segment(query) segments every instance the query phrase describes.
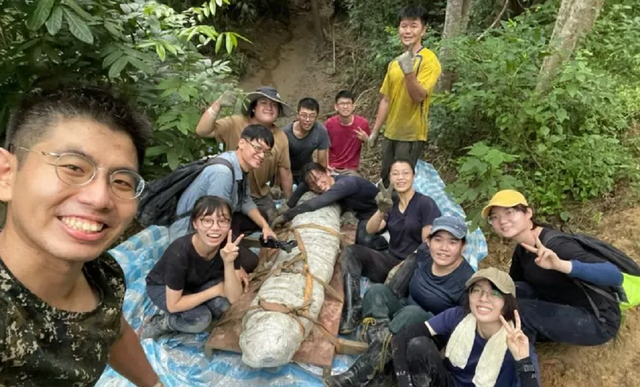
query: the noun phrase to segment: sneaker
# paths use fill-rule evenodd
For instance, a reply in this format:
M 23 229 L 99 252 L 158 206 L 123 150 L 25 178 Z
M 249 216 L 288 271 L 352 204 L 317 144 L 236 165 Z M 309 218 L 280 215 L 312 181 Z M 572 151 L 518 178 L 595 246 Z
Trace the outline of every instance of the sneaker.
M 168 316 L 164 314 L 159 314 L 157 315 L 153 315 L 147 318 L 143 323 L 140 328 L 139 333 L 140 340 L 149 339 L 147 338 L 155 339 L 161 336 L 172 332 L 173 330 L 169 327 Z

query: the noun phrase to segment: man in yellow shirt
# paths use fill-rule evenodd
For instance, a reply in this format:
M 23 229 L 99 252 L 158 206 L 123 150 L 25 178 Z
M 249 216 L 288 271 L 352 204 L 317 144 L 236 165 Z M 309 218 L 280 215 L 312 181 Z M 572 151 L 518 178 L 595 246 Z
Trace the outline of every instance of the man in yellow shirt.
M 384 133 L 383 156 L 381 174 L 383 181 L 388 184 L 389 169 L 392 162 L 399 157 L 407 158 L 415 164 L 420 156 L 427 138 L 428 126 L 428 111 L 431 95 L 441 72 L 441 66 L 435 54 L 430 50 L 422 46 L 421 40 L 427 28 L 425 10 L 418 6 L 408 6 L 400 10 L 398 31 L 401 42 L 406 48 L 405 52 L 390 63 L 380 91 L 382 95 L 375 123 L 369 139 L 369 147 L 374 146 L 381 127 L 387 121 Z

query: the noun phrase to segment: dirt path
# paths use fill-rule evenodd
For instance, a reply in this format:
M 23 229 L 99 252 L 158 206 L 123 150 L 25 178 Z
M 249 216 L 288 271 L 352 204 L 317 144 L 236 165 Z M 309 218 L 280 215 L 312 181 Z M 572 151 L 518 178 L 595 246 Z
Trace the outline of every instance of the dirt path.
M 322 57 L 326 50 L 316 48 L 313 26 L 313 21 L 310 12 L 293 12 L 289 26 L 285 26 L 281 23 L 267 20 L 248 33 L 254 45 L 242 45 L 241 48 L 249 58 L 248 68 L 239 85 L 243 89 L 249 91 L 263 85 L 269 85 L 277 88 L 282 98 L 295 110 L 299 99 L 306 97 L 313 97 L 319 101 L 321 109 L 320 116 L 333 113 L 333 97 L 339 89 L 339 77 L 330 75 L 332 64 L 330 56 Z M 284 121 L 277 124 L 283 125 Z

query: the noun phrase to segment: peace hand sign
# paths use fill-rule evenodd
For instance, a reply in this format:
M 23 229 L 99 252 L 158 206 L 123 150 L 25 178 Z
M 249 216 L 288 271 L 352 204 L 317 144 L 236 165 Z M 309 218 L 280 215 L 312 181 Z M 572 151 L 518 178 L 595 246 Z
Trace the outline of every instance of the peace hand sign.
M 518 311 L 514 309 L 515 327 L 510 324 L 503 316 L 500 316 L 500 320 L 507 333 L 507 345 L 513 357 L 516 361 L 524 359 L 530 356 L 529 342 L 528 338 L 521 329 L 521 320 Z
M 245 234 L 241 234 L 235 241 L 232 241 L 232 232 L 233 231 L 229 230 L 227 241 L 225 246 L 220 253 L 224 263 L 229 264 L 233 263 L 238 256 L 239 252 L 239 243 L 243 238 Z
M 384 186 L 383 180 L 380 180 L 377 185 L 379 192 L 376 196 L 375 199 L 379 212 L 385 213 L 389 212 L 393 206 L 392 195 L 393 189 L 391 185 L 388 188 Z
M 358 127 L 356 131 L 355 130 L 356 136 L 360 141 L 364 142 L 368 141 L 369 137 L 365 131 L 359 127 Z
M 564 271 L 561 268 L 563 262 L 554 251 L 545 247 L 540 240 L 537 236 L 535 246 L 531 246 L 525 243 L 520 244 L 527 250 L 537 255 L 537 257 L 534 262 L 540 267 L 547 270 L 551 270 Z

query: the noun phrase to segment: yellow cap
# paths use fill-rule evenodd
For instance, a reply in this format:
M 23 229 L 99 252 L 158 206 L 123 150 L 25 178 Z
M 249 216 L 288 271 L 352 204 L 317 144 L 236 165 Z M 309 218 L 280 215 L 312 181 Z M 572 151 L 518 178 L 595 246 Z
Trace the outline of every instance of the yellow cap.
M 520 204 L 528 206 L 527 200 L 520 192 L 513 190 L 503 190 L 496 193 L 491 199 L 488 205 L 483 208 L 482 213 L 482 217 L 487 218 L 489 215 L 490 211 L 493 206 L 508 207 L 512 207 Z

